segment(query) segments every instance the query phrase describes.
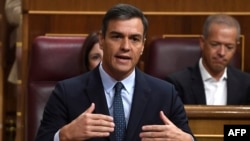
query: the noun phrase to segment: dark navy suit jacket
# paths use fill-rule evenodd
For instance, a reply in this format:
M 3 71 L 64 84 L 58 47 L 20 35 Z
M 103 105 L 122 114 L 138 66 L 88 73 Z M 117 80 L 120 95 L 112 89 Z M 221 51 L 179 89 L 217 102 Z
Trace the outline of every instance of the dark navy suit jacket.
M 166 80 L 174 84 L 184 104 L 202 104 L 200 105 L 206 104 L 205 91 L 198 63 L 193 67 L 190 67 L 186 69 L 176 72 L 167 76 Z M 241 71 L 231 66 L 228 66 L 227 71 L 227 105 L 246 105 L 250 104 L 250 74 Z
M 55 134 L 60 128 L 69 123 L 86 110 L 91 105 L 92 101 L 96 106 L 94 113 L 99 113 L 109 115 L 109 112 L 101 79 L 98 67 L 96 69 L 79 76 L 62 81 L 57 84 L 48 101 L 45 108 L 43 118 L 35 141 L 52 141 Z M 128 126 L 127 125 L 126 141 L 137 141 L 141 140 L 139 134 L 143 125 L 163 124 L 159 114 L 162 109 L 166 116 L 178 127 L 184 131 L 189 133 L 192 135 L 191 131 L 188 125 L 188 121 L 183 104 L 175 90 L 173 85 L 165 81 L 150 76 L 142 72 L 136 68 L 134 96 L 133 98 L 131 111 Z M 115 141 L 113 132 L 109 137 L 103 138 L 95 138 L 89 140 L 91 141 Z

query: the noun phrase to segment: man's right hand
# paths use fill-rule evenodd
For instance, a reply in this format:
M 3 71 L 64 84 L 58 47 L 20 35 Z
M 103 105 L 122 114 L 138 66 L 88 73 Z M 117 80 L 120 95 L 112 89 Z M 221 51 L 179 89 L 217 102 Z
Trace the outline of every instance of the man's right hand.
M 115 125 L 113 121 L 113 117 L 111 116 L 100 114 L 94 114 L 93 112 L 95 108 L 95 104 L 93 102 L 90 107 L 83 113 L 70 123 L 61 128 L 59 134 L 60 141 L 69 141 L 67 140 L 74 141 L 80 141 L 89 139 L 95 137 L 106 137 L 110 135 L 111 134 L 109 133 L 114 131 L 114 127 Z

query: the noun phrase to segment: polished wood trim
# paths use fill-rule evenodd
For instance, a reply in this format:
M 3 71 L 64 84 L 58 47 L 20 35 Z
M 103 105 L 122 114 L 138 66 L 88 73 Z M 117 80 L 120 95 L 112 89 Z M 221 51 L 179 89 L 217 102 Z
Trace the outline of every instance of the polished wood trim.
M 250 15 L 250 12 L 202 12 L 204 11 L 196 12 L 185 12 L 187 11 L 183 12 L 170 12 L 166 11 L 160 12 L 144 11 L 146 12 L 142 12 L 146 15 L 174 15 L 179 16 L 177 15 L 184 16 L 194 16 L 211 15 L 221 13 L 231 15 Z
M 46 33 L 45 36 L 49 36 L 60 37 L 84 37 L 88 36 L 87 32 L 86 34 L 72 34 L 64 33 L 66 34 L 58 33 Z
M 190 127 L 194 135 L 197 139 L 197 140 L 212 141 L 212 140 L 223 141 L 224 133 L 224 125 L 229 124 L 234 124 L 238 125 L 241 124 L 245 124 L 243 125 L 249 124 L 250 114 L 250 106 L 248 105 L 228 105 L 224 106 L 214 105 L 184 105 L 188 118 Z
M 189 38 L 195 37 L 199 37 L 202 35 L 196 34 L 164 34 L 163 33 L 162 38 L 173 37 L 179 38 L 178 37 L 180 38 L 181 37 L 191 37 Z
M 49 14 L 55 15 L 53 14 L 60 15 L 103 15 L 107 12 L 101 11 L 34 11 L 30 10 L 32 11 L 28 11 L 28 14 L 46 14 L 51 15 Z
M 232 15 L 250 15 L 250 12 L 201 12 L 203 11 L 197 12 L 173 12 L 163 11 L 161 12 L 147 11 L 142 12 L 146 15 L 171 15 L 190 16 L 194 16 L 209 15 L 221 13 Z M 48 11 L 30 10 L 26 12 L 29 14 L 54 14 L 61 15 L 59 14 L 68 15 L 103 15 L 107 12 L 105 11 Z
M 240 106 L 221 106 L 203 105 L 185 105 L 185 109 L 190 120 L 192 118 L 197 118 L 201 119 L 204 118 L 219 119 L 250 119 L 250 106 L 238 105 Z
M 195 137 L 200 138 L 222 138 L 225 136 L 222 134 L 194 134 Z

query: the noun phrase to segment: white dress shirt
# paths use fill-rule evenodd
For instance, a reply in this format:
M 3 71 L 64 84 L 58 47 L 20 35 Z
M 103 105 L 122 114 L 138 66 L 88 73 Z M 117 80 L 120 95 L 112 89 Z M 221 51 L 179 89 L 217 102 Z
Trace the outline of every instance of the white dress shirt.
M 226 105 L 227 101 L 227 68 L 225 69 L 223 74 L 221 78 L 218 80 L 214 79 L 208 72 L 205 68 L 202 63 L 202 57 L 199 61 L 199 66 L 204 86 L 206 99 L 206 104 L 209 105 Z
M 135 76 L 135 69 L 129 76 L 121 81 L 124 86 L 124 87 L 121 92 L 122 99 L 123 103 L 125 117 L 126 123 L 127 125 L 129 119 L 132 102 L 133 94 L 134 94 Z M 105 94 L 110 115 L 113 116 L 113 102 L 115 91 L 114 87 L 117 82 L 117 81 L 107 74 L 103 69 L 101 64 L 99 68 L 101 77 L 105 92 Z

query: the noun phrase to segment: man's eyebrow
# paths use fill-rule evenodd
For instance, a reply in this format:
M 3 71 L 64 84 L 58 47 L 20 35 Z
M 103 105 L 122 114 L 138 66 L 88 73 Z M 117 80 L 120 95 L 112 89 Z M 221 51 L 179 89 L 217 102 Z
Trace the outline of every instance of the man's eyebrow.
M 144 36 L 139 33 L 134 33 L 128 36 L 131 37 L 142 37 Z M 111 31 L 110 34 L 113 35 L 111 34 L 122 35 L 123 37 L 123 33 L 115 31 Z
M 143 37 L 143 35 L 139 34 L 133 34 L 129 36 L 134 36 Z
M 122 35 L 122 33 L 115 31 L 111 31 L 110 34 L 118 34 Z

